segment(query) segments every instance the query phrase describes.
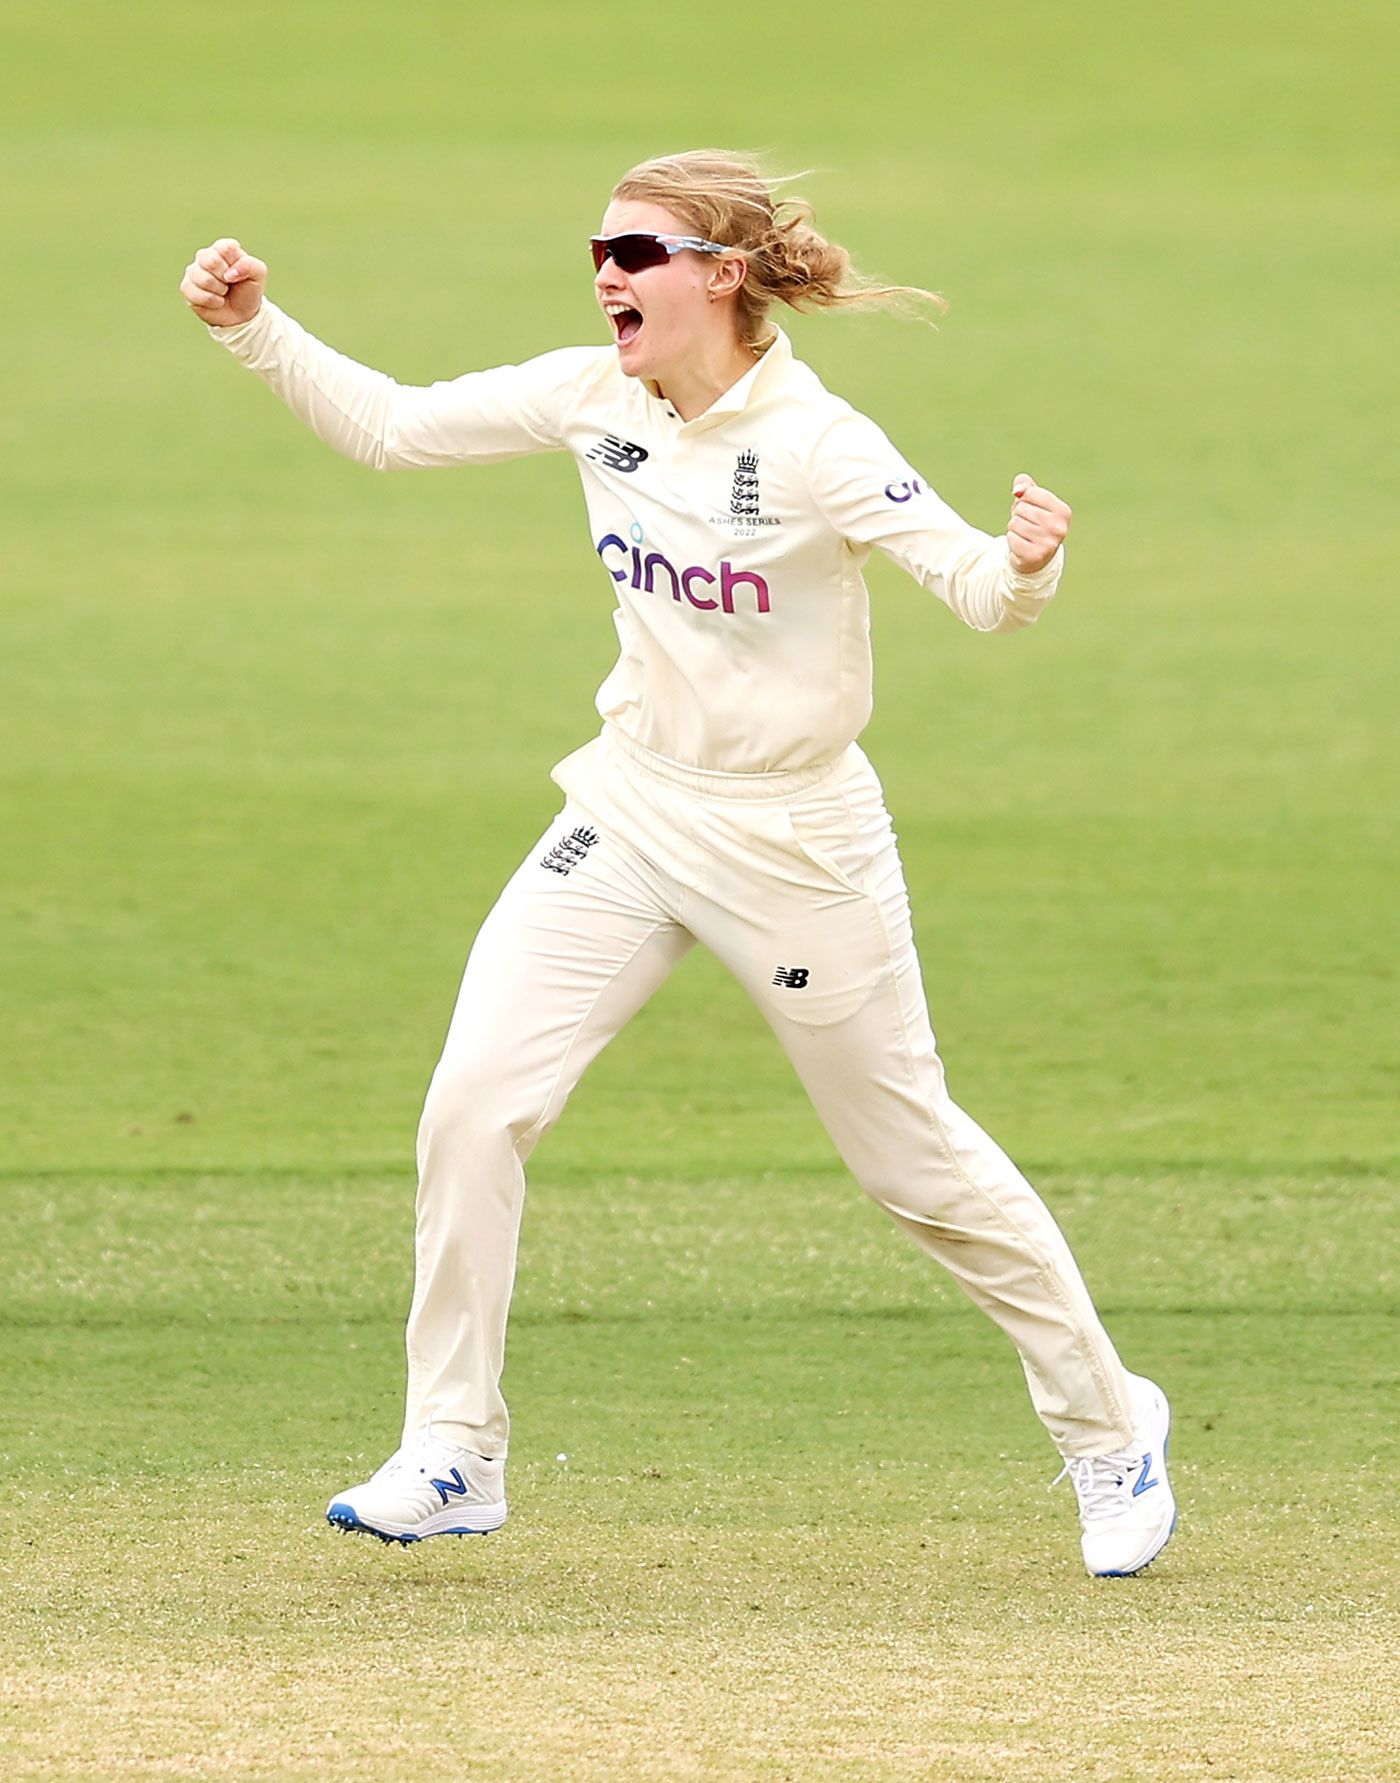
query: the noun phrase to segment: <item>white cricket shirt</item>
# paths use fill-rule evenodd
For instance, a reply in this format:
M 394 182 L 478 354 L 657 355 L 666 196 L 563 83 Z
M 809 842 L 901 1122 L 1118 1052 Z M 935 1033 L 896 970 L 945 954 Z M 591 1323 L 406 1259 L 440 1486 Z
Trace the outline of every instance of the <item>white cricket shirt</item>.
M 599 713 L 639 745 L 682 764 L 723 773 L 805 768 L 837 757 L 862 731 L 873 708 L 868 594 L 860 569 L 877 546 L 977 630 L 1006 631 L 1031 623 L 1056 589 L 1064 554 L 1030 577 L 1011 569 L 1006 540 L 973 528 L 944 503 L 873 422 L 826 389 L 779 329 L 757 363 L 698 418 L 684 422 L 654 388 L 621 372 L 614 346 L 575 347 L 422 387 L 407 387 L 328 348 L 266 298 L 250 323 L 208 331 L 263 379 L 324 442 L 357 461 L 381 469 L 491 462 L 548 450 L 570 450 L 581 474 L 598 575 L 615 595 L 620 657 L 596 695 Z

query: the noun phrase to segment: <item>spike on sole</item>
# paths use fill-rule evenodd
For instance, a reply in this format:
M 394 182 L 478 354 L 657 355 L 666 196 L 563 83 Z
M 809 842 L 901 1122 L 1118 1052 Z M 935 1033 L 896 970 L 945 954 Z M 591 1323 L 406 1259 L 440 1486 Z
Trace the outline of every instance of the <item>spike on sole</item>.
M 362 1521 L 348 1506 L 336 1505 L 327 1514 L 327 1520 L 332 1527 L 343 1533 L 369 1535 L 387 1545 L 409 1546 L 425 1538 L 412 1534 L 386 1533 Z M 436 1533 L 466 1536 L 491 1533 L 490 1531 L 454 1530 Z

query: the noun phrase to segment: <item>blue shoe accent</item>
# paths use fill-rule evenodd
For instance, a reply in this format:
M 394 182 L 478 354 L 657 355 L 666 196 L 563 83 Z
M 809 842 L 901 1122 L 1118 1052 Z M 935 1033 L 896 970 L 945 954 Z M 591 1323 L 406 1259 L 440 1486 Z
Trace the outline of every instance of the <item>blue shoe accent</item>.
M 387 1544 L 407 1545 L 419 1539 L 416 1535 L 393 1535 L 387 1534 L 363 1522 L 348 1504 L 338 1501 L 330 1506 L 326 1514 L 328 1523 L 346 1533 L 366 1533 Z
M 447 1479 L 432 1478 L 431 1483 L 438 1492 L 441 1503 L 444 1507 L 449 1503 L 449 1495 L 464 1497 L 468 1495 L 469 1489 L 459 1469 L 453 1467 Z
M 1118 1578 L 1135 1576 L 1144 1570 L 1161 1555 L 1175 1531 L 1177 1524 L 1177 1515 L 1174 1513 L 1171 1525 L 1158 1548 L 1137 1567 L 1130 1570 L 1102 1572 L 1093 1576 L 1104 1578 Z
M 334 1527 L 346 1533 L 365 1533 L 389 1545 L 409 1545 L 426 1538 L 414 1533 L 392 1534 L 377 1529 L 361 1520 L 350 1505 L 342 1501 L 334 1501 L 328 1509 L 326 1515 L 327 1521 Z M 471 1536 L 492 1533 L 488 1530 L 452 1529 L 431 1532 L 435 1535 Z
M 1131 1496 L 1136 1497 L 1161 1483 L 1159 1478 L 1151 1477 L 1152 1453 L 1150 1449 L 1146 1454 L 1141 1466 L 1139 1476 L 1132 1488 Z
M 1148 1450 L 1141 1463 L 1137 1479 L 1130 1490 L 1133 1499 L 1155 1486 L 1166 1485 L 1170 1496 L 1170 1487 L 1167 1480 L 1168 1455 L 1172 1425 L 1170 1405 L 1168 1401 L 1166 1423 L 1161 1435 L 1160 1471 L 1156 1476 L 1152 1474 L 1153 1451 Z M 1179 1510 L 1173 1498 L 1171 1522 L 1154 1549 L 1134 1567 L 1095 1572 L 1092 1576 L 1100 1578 L 1123 1578 L 1135 1576 L 1143 1571 L 1161 1555 L 1177 1529 Z

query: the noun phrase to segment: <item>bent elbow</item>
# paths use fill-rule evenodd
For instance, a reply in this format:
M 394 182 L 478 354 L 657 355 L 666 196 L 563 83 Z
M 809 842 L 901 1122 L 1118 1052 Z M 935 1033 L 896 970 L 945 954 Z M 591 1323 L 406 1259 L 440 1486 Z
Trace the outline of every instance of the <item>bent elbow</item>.
M 993 625 L 986 629 L 994 633 L 1013 633 L 1021 631 L 1034 624 L 1039 617 L 1041 609 L 1025 611 L 1013 606 L 1006 606 Z

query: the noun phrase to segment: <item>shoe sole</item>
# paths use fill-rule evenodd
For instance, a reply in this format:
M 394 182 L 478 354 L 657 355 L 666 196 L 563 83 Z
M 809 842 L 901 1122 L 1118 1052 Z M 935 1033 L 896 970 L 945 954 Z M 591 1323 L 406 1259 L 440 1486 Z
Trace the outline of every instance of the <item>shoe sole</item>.
M 1098 1572 L 1090 1576 L 1098 1578 L 1120 1578 L 1137 1576 L 1159 1557 L 1174 1533 L 1177 1525 L 1177 1514 L 1174 1507 L 1171 1523 L 1155 1548 L 1134 1567 L 1113 1571 Z
M 345 1533 L 369 1535 L 389 1545 L 407 1545 L 439 1535 L 485 1535 L 493 1532 L 505 1522 L 507 1513 L 505 1504 L 485 1507 L 476 1514 L 481 1525 L 477 1527 L 447 1523 L 442 1526 L 413 1531 L 378 1528 L 362 1519 L 348 1503 L 336 1501 L 327 1509 L 326 1519 L 333 1527 Z
M 1163 1551 L 1171 1539 L 1177 1527 L 1178 1513 L 1173 1494 L 1171 1521 L 1161 1538 L 1145 1557 L 1132 1567 L 1091 1573 L 1090 1577 L 1103 1578 L 1119 1578 L 1136 1576 L 1146 1569 Z M 1162 1394 L 1163 1402 L 1166 1413 L 1166 1424 L 1161 1441 L 1161 1460 L 1163 1483 L 1168 1493 L 1171 1493 L 1168 1469 L 1168 1455 L 1171 1426 L 1171 1414 L 1170 1401 Z

